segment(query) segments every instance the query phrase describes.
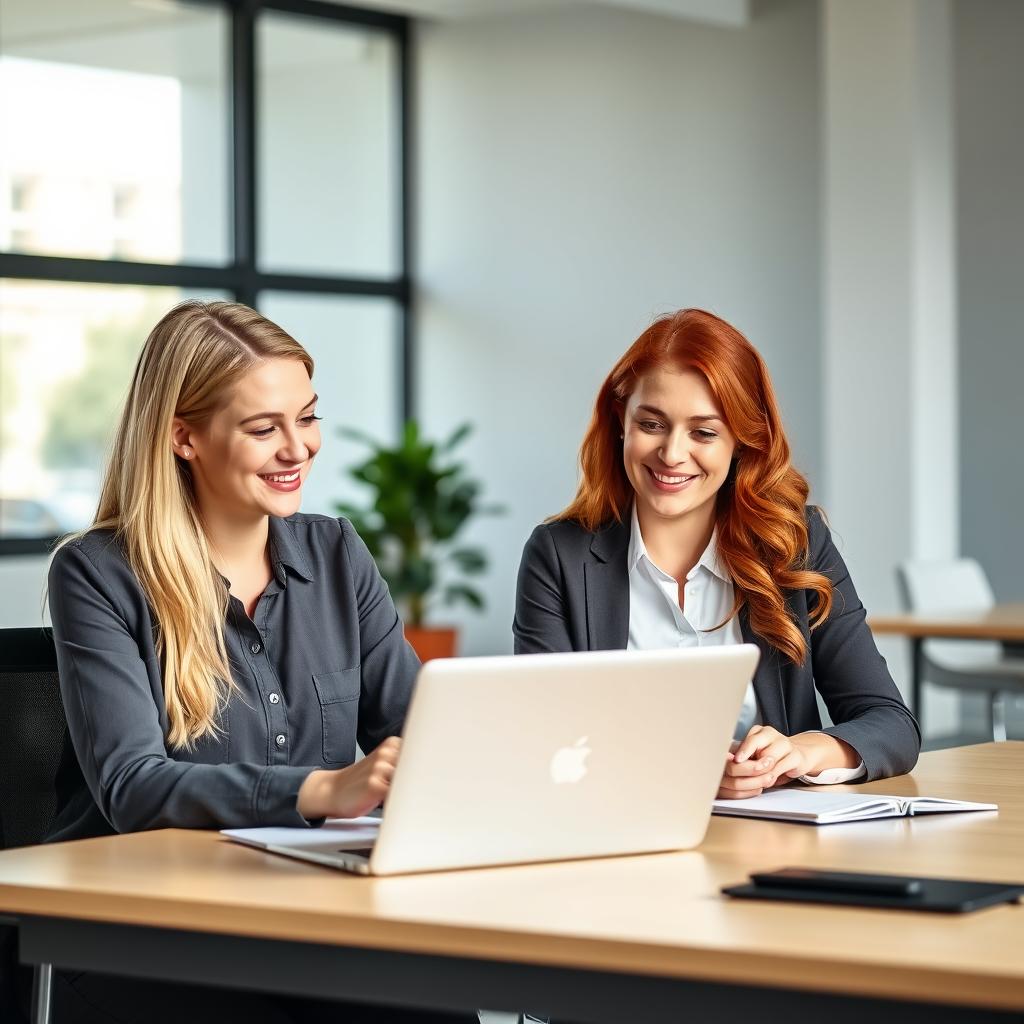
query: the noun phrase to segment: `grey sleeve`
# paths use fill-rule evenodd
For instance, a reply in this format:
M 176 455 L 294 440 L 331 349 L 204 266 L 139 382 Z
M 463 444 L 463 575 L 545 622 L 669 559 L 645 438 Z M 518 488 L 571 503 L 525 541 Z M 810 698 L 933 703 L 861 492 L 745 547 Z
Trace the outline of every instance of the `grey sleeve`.
M 573 648 L 566 614 L 561 570 L 550 529 L 542 525 L 535 529 L 525 545 L 518 575 L 515 612 L 513 627 L 515 654 L 570 652 Z
M 404 631 L 387 586 L 366 546 L 347 519 L 339 519 L 358 609 L 361 687 L 357 740 L 362 750 L 367 753 L 390 736 L 400 733 L 407 712 L 419 666 L 419 660 L 404 636 Z
M 49 599 L 57 652 L 61 692 L 71 738 L 87 785 L 98 806 L 116 832 L 126 832 L 167 827 L 208 828 L 271 825 L 303 826 L 309 824 L 297 811 L 298 790 L 311 769 L 297 766 L 268 766 L 244 763 L 209 765 L 178 761 L 168 755 L 157 699 L 163 699 L 151 686 L 150 672 L 118 599 L 118 585 L 107 580 L 82 549 L 72 543 L 57 552 L 49 573 Z
M 814 680 L 835 724 L 824 731 L 850 744 L 861 755 L 867 774 L 865 781 L 903 774 L 915 767 L 922 740 L 917 722 L 901 698 L 866 622 L 866 612 L 857 594 L 844 561 L 833 543 L 829 529 L 816 510 L 810 514 L 810 568 L 827 575 L 833 585 L 833 607 L 826 621 L 811 633 L 811 651 Z

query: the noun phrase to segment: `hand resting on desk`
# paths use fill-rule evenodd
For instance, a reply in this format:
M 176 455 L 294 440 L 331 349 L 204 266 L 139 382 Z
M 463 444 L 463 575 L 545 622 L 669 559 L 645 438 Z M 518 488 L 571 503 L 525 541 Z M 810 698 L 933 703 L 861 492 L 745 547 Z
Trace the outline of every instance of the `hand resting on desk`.
M 350 766 L 339 769 L 320 769 L 312 771 L 302 784 L 298 794 L 297 810 L 308 820 L 329 817 L 358 817 L 377 807 L 386 798 L 398 759 L 401 740 L 394 736 L 386 739 L 363 759 Z
M 727 754 L 725 767 L 717 795 L 717 799 L 743 799 L 756 796 L 775 786 L 784 785 L 801 776 L 817 774 L 829 768 L 855 768 L 861 759 L 849 744 L 822 732 L 805 732 L 789 737 L 770 726 L 754 725 L 735 750 Z

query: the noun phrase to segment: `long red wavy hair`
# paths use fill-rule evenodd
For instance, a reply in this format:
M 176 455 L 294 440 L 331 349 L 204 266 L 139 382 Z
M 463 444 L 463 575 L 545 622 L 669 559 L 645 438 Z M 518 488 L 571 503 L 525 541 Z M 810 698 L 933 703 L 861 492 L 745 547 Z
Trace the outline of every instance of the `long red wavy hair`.
M 805 568 L 809 540 L 804 508 L 810 487 L 793 465 L 770 377 L 762 357 L 740 332 L 717 316 L 699 309 L 685 309 L 658 319 L 625 352 L 601 386 L 580 453 L 581 481 L 573 503 L 553 519 L 574 521 L 592 532 L 615 522 L 623 523 L 635 494 L 624 467 L 621 436 L 625 406 L 639 378 L 658 367 L 694 370 L 704 377 L 737 444 L 737 458 L 716 498 L 717 553 L 733 579 L 735 594 L 734 614 L 746 605 L 752 630 L 798 665 L 807 655 L 807 640 L 787 610 L 785 591 L 804 588 L 817 595 L 810 621 L 812 629 L 827 617 L 832 607 L 832 588 L 828 577 Z

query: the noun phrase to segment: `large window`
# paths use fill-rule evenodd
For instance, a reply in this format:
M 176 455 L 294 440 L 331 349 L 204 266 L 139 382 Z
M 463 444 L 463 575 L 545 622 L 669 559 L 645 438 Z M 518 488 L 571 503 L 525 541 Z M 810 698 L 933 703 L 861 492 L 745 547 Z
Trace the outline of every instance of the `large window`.
M 325 412 L 325 449 L 305 498 L 305 510 L 327 512 L 349 491 L 342 469 L 351 454 L 331 427 L 354 425 L 387 440 L 410 413 L 411 331 L 407 225 L 408 36 L 405 18 L 313 0 L 51 0 L 5 0 L 0 34 L 0 554 L 46 550 L 56 535 L 88 524 L 94 510 L 106 453 L 138 350 L 155 320 L 182 297 L 233 298 L 259 308 L 308 346 L 317 363 L 316 385 Z

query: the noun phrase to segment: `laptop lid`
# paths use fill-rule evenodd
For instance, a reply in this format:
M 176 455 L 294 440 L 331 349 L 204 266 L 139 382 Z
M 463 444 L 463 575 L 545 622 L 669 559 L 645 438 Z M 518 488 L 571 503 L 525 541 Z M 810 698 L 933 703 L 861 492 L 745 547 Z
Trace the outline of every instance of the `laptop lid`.
M 404 730 L 402 751 L 368 869 L 375 875 L 690 848 L 702 841 L 746 687 L 756 668 L 759 652 L 753 644 L 711 648 L 638 652 L 619 651 L 432 660 L 422 667 Z

